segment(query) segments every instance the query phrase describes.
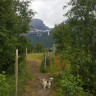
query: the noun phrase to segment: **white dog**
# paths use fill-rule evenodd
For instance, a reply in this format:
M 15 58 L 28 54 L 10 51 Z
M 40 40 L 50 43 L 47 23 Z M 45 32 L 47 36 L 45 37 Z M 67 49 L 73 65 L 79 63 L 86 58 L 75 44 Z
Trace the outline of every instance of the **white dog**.
M 52 77 L 50 78 L 49 79 L 50 83 L 52 83 L 53 79 Z
M 43 85 L 44 91 L 47 86 L 47 80 L 43 79 Z
M 51 82 L 49 81 L 47 81 L 47 85 L 50 90 Z
M 49 80 L 47 80 L 43 79 L 43 86 L 44 90 L 48 87 L 49 89 L 52 83 L 53 79 L 54 78 L 49 78 Z

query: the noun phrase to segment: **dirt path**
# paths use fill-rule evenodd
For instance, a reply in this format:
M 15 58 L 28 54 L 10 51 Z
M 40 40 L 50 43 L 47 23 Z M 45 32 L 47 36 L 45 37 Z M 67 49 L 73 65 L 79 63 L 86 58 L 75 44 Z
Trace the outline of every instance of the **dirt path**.
M 46 74 L 44 74 L 39 71 L 39 69 L 41 62 L 39 58 L 39 60 L 35 59 L 31 59 L 31 57 L 29 61 L 28 60 L 27 69 L 27 73 L 31 75 L 33 75 L 33 76 L 32 80 L 30 80 L 26 79 L 25 82 L 24 90 L 21 96 L 51 96 L 51 89 L 48 89 L 48 88 L 44 90 L 41 83 L 42 81 L 40 80 L 44 78 L 47 79 L 50 77 Z

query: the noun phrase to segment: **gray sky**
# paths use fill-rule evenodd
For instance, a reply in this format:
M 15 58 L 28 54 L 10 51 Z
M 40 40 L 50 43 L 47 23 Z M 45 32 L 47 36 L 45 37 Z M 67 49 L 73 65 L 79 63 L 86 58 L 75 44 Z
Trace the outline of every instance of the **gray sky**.
M 63 16 L 67 11 L 69 8 L 67 8 L 63 10 L 63 6 L 67 4 L 66 3 L 70 0 L 32 0 L 32 6 L 31 6 L 33 10 L 37 12 L 37 13 L 34 17 L 34 18 L 38 18 L 43 20 L 43 21 L 48 27 L 53 28 L 55 24 L 58 24 L 67 19 L 67 18 Z

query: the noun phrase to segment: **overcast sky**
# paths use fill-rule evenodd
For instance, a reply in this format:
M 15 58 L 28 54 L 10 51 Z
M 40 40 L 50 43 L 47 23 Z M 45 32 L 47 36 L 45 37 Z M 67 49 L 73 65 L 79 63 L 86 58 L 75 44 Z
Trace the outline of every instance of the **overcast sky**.
M 69 8 L 67 8 L 64 10 L 63 11 L 63 6 L 67 4 L 66 3 L 70 0 L 32 0 L 32 6 L 31 6 L 33 10 L 37 12 L 37 14 L 33 17 L 36 18 L 44 20 L 43 21 L 48 27 L 53 28 L 55 24 L 58 24 L 67 19 L 66 18 L 66 17 L 63 16 L 67 11 Z

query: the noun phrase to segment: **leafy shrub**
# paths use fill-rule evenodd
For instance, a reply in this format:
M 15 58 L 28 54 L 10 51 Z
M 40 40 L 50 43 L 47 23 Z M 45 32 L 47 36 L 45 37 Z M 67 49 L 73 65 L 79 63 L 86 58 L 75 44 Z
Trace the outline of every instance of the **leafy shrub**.
M 6 73 L 4 71 L 3 74 L 0 74 L 0 96 L 14 96 L 15 94 L 15 74 L 13 74 L 14 72 L 12 74 L 8 74 L 7 72 L 7 75 L 3 75 Z M 20 93 L 23 89 L 24 85 L 24 81 L 26 77 L 26 70 L 25 72 L 26 68 L 26 65 L 25 60 L 21 62 L 18 67 L 18 96 L 20 96 Z M 31 76 L 30 77 L 31 79 Z
M 58 93 L 58 96 L 64 96 L 65 93 L 65 96 L 92 96 L 92 95 L 83 92 L 83 88 L 80 86 L 80 84 L 77 84 L 81 82 L 78 82 L 78 81 L 76 77 L 74 77 L 75 76 L 67 72 L 64 72 L 61 74 L 61 80 L 59 81 L 60 83 L 59 83 L 60 86 L 59 86 L 60 88 L 58 89 L 59 93 Z M 80 81 L 80 80 L 79 80 Z M 79 86 L 78 86 L 79 85 Z
M 7 96 L 7 93 L 6 93 L 9 87 L 8 83 L 6 81 L 6 76 L 2 74 L 0 74 L 0 96 Z

